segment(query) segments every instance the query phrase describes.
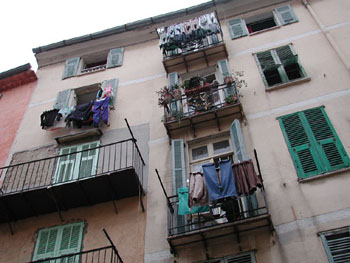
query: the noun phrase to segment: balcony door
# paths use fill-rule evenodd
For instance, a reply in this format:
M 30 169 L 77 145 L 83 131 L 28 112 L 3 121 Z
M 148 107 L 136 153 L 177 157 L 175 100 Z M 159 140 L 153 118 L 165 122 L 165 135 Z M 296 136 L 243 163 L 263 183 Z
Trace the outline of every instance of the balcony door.
M 94 142 L 68 147 L 62 148 L 59 154 L 64 156 L 59 157 L 57 165 L 55 174 L 54 183 L 61 183 L 78 179 L 92 176 L 96 175 L 97 171 L 97 166 L 99 149 L 95 147 L 99 146 L 99 142 Z

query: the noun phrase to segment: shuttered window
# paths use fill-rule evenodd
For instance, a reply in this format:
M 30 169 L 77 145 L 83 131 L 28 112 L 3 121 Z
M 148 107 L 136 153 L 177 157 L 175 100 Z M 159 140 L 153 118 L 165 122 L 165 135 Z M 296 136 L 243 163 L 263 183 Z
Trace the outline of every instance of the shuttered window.
M 100 143 L 98 142 L 93 142 L 80 145 L 62 148 L 60 151 L 60 155 L 67 155 L 65 156 L 59 157 L 56 170 L 55 177 L 55 183 L 60 183 L 92 176 L 96 175 L 97 171 L 97 166 L 99 151 L 98 147 Z
M 239 19 L 236 19 L 228 21 L 228 27 L 230 32 L 231 38 L 231 39 L 235 39 L 240 37 L 248 35 L 248 32 L 245 23 L 243 19 L 237 18 Z
M 227 256 L 220 258 L 203 261 L 199 262 L 202 263 L 256 263 L 255 253 L 253 251 L 251 252 L 243 253 L 235 255 Z
M 81 249 L 83 234 L 84 224 L 82 221 L 81 223 L 77 223 L 55 227 L 40 230 L 38 233 L 38 237 L 36 243 L 35 249 L 34 250 L 33 261 L 41 259 L 56 257 L 60 256 L 79 252 Z M 76 256 L 68 259 L 68 261 L 63 262 L 79 262 L 79 258 Z
M 329 172 L 350 166 L 350 162 L 348 156 L 333 127 L 325 111 L 324 106 L 311 109 L 280 117 L 279 122 L 287 144 L 292 158 L 298 174 L 299 179 L 304 179 L 316 175 Z
M 62 79 L 64 79 L 78 75 L 77 74 L 80 62 L 80 57 L 76 57 L 74 58 L 68 59 L 66 62 Z
M 291 44 L 283 46 L 273 49 L 261 52 L 255 54 L 255 58 L 260 72 L 262 76 L 265 86 L 269 88 L 293 81 L 299 79 L 307 77 L 307 75 L 298 58 L 298 56 L 295 52 Z
M 299 21 L 298 20 L 293 11 L 290 5 L 284 5 L 286 6 L 279 7 L 275 9 L 275 11 L 277 14 L 282 25 L 284 25 L 292 23 Z
M 56 97 L 56 100 L 54 105 L 54 109 L 56 109 L 60 110 L 60 109 L 68 107 L 69 100 L 71 93 L 71 89 L 67 89 L 59 92 Z
M 116 48 L 118 49 L 113 49 L 109 52 L 107 60 L 107 68 L 111 68 L 119 66 L 121 66 L 123 62 L 124 50 L 124 48 Z
M 350 227 L 348 227 L 343 229 L 326 233 L 320 234 L 327 256 L 330 263 L 345 263 L 350 262 Z

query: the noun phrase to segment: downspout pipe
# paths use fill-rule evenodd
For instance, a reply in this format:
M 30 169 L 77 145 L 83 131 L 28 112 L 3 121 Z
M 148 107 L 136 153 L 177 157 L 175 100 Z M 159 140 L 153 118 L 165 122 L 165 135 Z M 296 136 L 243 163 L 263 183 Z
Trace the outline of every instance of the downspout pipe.
M 328 29 L 321 23 L 320 19 L 311 6 L 309 1 L 307 0 L 302 0 L 303 5 L 306 7 L 313 19 L 316 23 L 326 38 L 345 66 L 348 71 L 350 72 L 350 63 L 346 56 L 343 53 L 331 35 Z

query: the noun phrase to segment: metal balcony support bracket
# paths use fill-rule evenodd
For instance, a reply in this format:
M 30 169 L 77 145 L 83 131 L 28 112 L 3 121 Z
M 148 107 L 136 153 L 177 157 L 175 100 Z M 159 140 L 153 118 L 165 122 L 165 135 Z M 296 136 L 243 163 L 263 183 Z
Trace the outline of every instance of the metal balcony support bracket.
M 11 217 L 8 215 L 12 213 L 13 215 L 13 212 L 9 210 L 9 208 L 6 202 L 4 201 L 2 201 L 3 205 L 4 207 L 5 205 L 5 210 L 6 210 L 5 212 L 6 216 L 8 219 L 8 223 L 10 230 L 11 235 L 14 235 L 14 233 L 11 223 Z
M 187 73 L 188 71 L 188 66 L 187 61 L 185 55 L 183 58 L 186 70 Z
M 87 195 L 80 182 L 80 180 L 76 181 L 77 185 L 78 183 L 79 188 L 83 194 L 84 197 L 89 205 L 91 206 L 92 204 L 91 200 L 88 195 Z
M 110 174 L 107 175 L 108 185 L 107 183 L 106 189 L 109 189 L 109 191 L 111 195 L 112 197 L 113 195 L 112 202 L 113 206 L 116 214 L 118 214 L 118 211 L 116 206 L 115 201 L 117 198 L 116 192 L 109 177 L 110 177 Z
M 47 188 L 47 193 L 50 198 L 54 201 L 56 209 L 62 222 L 64 222 L 64 220 L 62 216 L 60 207 L 57 200 L 56 196 L 53 189 L 51 188 L 53 187 L 47 187 L 46 190 Z
M 139 202 L 143 213 L 144 211 L 145 213 L 144 203 L 143 205 L 142 197 L 144 194 L 144 192 L 142 188 L 141 184 L 139 184 Z
M 170 249 L 170 253 L 174 255 L 175 256 L 176 256 L 176 252 L 175 248 L 170 240 L 168 240 L 169 245 Z
M 202 239 L 205 251 L 207 261 L 208 259 L 209 261 L 208 246 L 207 241 L 205 236 L 204 233 L 200 233 L 200 235 Z
M 193 136 L 196 137 L 195 128 L 195 127 L 192 121 L 192 117 L 189 117 L 190 125 L 193 131 Z
M 170 199 L 167 194 L 161 179 L 159 173 L 157 169 L 155 169 L 155 171 L 157 175 L 158 179 L 160 183 L 164 194 L 167 200 L 167 204 L 169 209 L 172 214 L 174 213 L 174 209 L 170 201 Z
M 217 111 L 214 111 L 214 113 L 216 120 L 218 128 L 218 131 L 221 131 L 220 122 L 219 117 L 218 119 Z
M 39 214 L 37 212 L 34 208 L 31 203 L 26 197 L 24 192 L 21 192 L 21 197 L 28 206 L 32 211 L 37 218 Z
M 207 66 L 208 67 L 209 67 L 209 63 L 208 59 L 207 54 L 205 51 L 205 49 L 203 52 L 205 61 Z
M 105 229 L 103 229 L 103 231 L 106 237 L 110 243 L 113 249 L 121 263 L 123 263 L 123 261 L 120 256 L 118 251 L 115 246 L 110 237 Z
M 140 156 L 141 160 L 144 166 L 145 164 L 145 162 L 142 156 L 138 146 L 137 144 L 137 140 L 135 138 L 128 122 L 126 118 L 124 119 L 126 123 L 131 136 L 135 145 L 135 147 L 137 150 Z

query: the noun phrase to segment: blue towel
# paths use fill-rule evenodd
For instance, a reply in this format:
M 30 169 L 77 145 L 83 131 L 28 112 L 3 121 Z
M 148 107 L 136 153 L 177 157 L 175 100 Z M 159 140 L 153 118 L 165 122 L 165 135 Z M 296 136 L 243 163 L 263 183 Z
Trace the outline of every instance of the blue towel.
M 212 202 L 219 199 L 233 196 L 237 196 L 237 191 L 236 189 L 234 176 L 232 168 L 232 163 L 230 159 L 220 161 L 219 165 L 221 174 L 221 183 L 219 183 L 217 176 L 215 165 L 214 163 L 210 163 L 202 165 L 205 180 L 209 195 L 210 201 Z

